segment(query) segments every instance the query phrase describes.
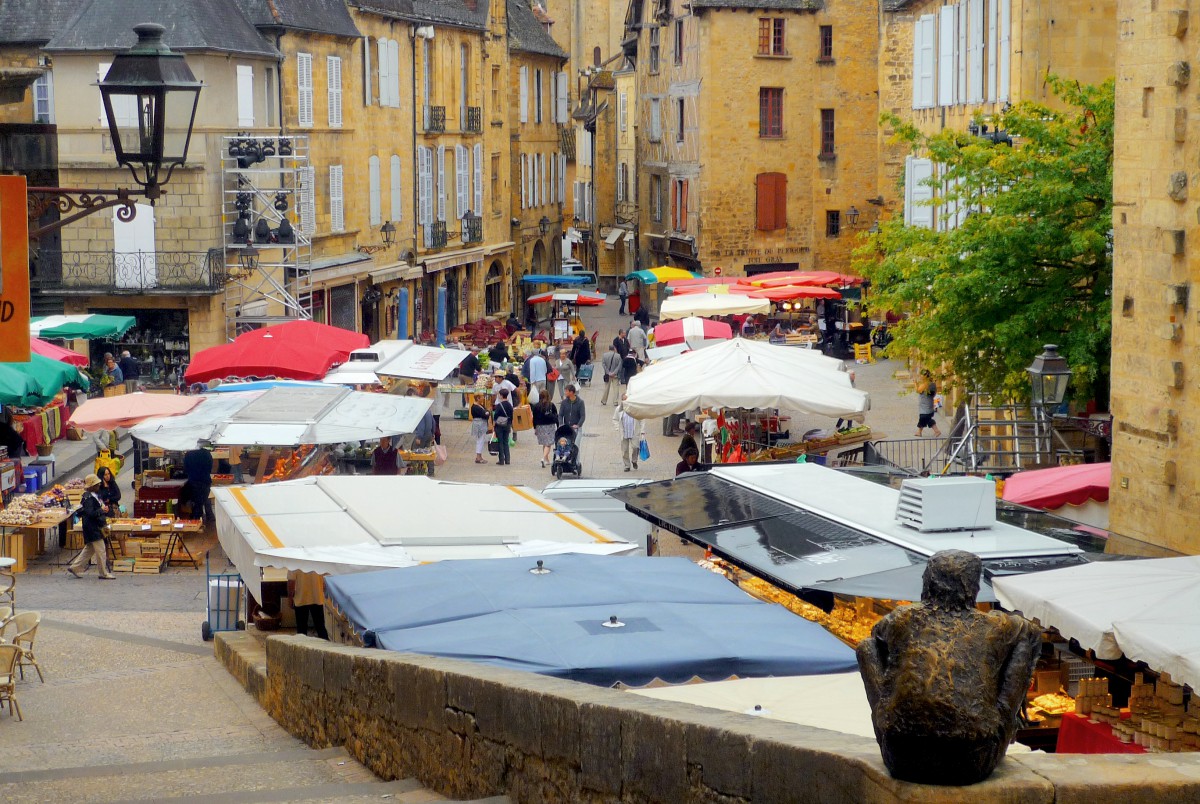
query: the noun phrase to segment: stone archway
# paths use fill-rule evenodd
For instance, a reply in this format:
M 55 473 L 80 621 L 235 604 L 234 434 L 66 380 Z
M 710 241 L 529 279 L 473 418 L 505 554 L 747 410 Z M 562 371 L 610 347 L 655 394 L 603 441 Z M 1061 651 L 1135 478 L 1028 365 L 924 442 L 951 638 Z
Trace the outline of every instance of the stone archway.
M 502 264 L 499 260 L 495 260 L 489 267 L 484 284 L 485 306 L 485 315 L 493 315 L 501 310 L 503 295 L 502 291 L 504 272 Z
M 534 245 L 531 264 L 531 273 L 535 274 L 545 274 L 547 262 L 546 255 L 546 250 L 542 240 L 537 240 Z

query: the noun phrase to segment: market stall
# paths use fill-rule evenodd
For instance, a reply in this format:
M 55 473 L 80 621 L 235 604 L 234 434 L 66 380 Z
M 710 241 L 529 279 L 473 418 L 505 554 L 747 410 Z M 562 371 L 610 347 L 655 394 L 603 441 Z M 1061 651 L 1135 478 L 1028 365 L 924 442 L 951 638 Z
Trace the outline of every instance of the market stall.
M 1106 462 L 1017 472 L 1004 481 L 1003 499 L 1018 504 L 1051 511 L 1067 519 L 1087 525 L 1106 529 L 1108 525 L 1108 500 L 1112 474 L 1111 463 Z
M 664 321 L 691 316 L 709 317 L 742 314 L 767 314 L 772 306 L 769 300 L 761 298 L 753 298 L 744 294 L 716 293 L 707 292 L 672 296 L 663 301 L 659 309 L 659 318 Z
M 67 363 L 81 369 L 86 369 L 89 365 L 89 360 L 86 356 L 36 337 L 30 336 L 31 352 L 45 357 Z
M 0 556 L 13 559 L 10 571 L 16 573 L 27 571 L 29 561 L 43 554 L 53 543 L 57 547 L 65 538 L 66 524 L 78 508 L 82 487 L 82 481 L 73 481 L 70 488 L 78 490 L 72 494 L 67 487 L 57 485 L 39 494 L 18 494 L 10 497 L 0 514 Z
M 337 575 L 451 559 L 551 555 L 563 552 L 628 553 L 639 548 L 532 491 L 516 486 L 451 483 L 420 477 L 328 476 L 264 485 L 215 489 L 218 538 L 256 598 L 261 599 L 262 567 Z
M 30 322 L 30 332 L 32 336 L 44 339 L 82 339 L 89 340 L 118 338 L 136 325 L 136 319 L 132 316 L 122 315 L 81 314 L 83 315 L 53 315 L 32 318 Z
M 306 320 L 298 320 L 243 333 L 232 342 L 203 350 L 194 356 L 185 373 L 186 382 L 194 383 L 229 377 L 278 377 L 301 380 L 321 380 L 334 365 L 344 362 L 353 350 L 370 346 L 370 342 L 366 335 Z

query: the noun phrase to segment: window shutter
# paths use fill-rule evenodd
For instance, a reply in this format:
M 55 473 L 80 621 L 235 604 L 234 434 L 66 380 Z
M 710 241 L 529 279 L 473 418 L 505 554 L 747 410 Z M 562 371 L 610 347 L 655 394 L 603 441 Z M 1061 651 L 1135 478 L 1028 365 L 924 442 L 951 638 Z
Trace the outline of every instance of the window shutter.
M 558 114 L 558 123 L 570 123 L 569 98 L 568 75 L 566 71 L 557 73 L 557 89 L 556 102 Z
M 246 65 L 237 65 L 236 70 L 238 122 L 239 127 L 253 127 L 255 123 L 254 118 L 254 82 L 253 67 Z
M 660 140 L 662 132 L 661 109 L 661 103 L 660 99 L 650 99 L 650 140 L 656 142 Z
M 527 200 L 526 165 L 526 155 L 520 154 L 520 180 L 521 202 L 521 208 L 524 209 L 528 207 Z
M 399 107 L 400 103 L 400 94 L 399 49 L 399 45 L 397 40 L 388 40 L 388 47 L 389 74 L 390 86 L 389 91 L 390 105 L 393 107 Z
M 446 149 L 444 145 L 439 145 L 437 149 L 437 172 L 435 193 L 437 221 L 443 222 L 447 221 L 446 214 L 445 162 Z
M 432 212 L 432 149 L 422 145 L 418 149 L 418 223 L 425 226 L 431 224 L 433 219 Z
M 937 65 L 937 105 L 946 106 L 955 104 L 955 88 L 956 68 L 955 59 L 956 33 L 955 18 L 956 6 L 942 6 L 938 17 L 939 47 Z
M 582 211 L 580 205 L 580 182 L 573 182 L 573 211 L 578 217 Z
M 341 128 L 343 124 L 341 58 L 329 56 L 327 60 L 328 108 L 328 125 L 332 128 Z
M 955 52 L 957 72 L 955 98 L 956 103 L 961 104 L 968 102 L 968 59 L 969 55 L 968 32 L 968 12 L 969 6 L 967 0 L 963 0 L 956 7 L 957 40 Z
M 470 212 L 470 187 L 469 180 L 470 176 L 469 151 L 466 146 L 459 144 L 455 146 L 456 196 L 456 217 L 460 219 Z
M 783 173 L 777 173 L 774 184 L 774 205 L 775 209 L 774 214 L 775 229 L 787 229 L 787 176 Z
M 343 170 L 341 165 L 331 165 L 329 171 L 329 190 L 331 231 L 339 232 L 344 230 L 343 179 Z
M 483 153 L 481 144 L 475 144 L 473 150 L 474 186 L 474 201 L 472 210 L 476 216 L 481 216 L 483 211 Z
M 916 74 L 919 78 L 920 100 L 917 108 L 932 108 L 935 104 L 936 70 L 936 16 L 931 14 L 922 17 L 918 23 L 921 30 L 920 40 L 921 44 L 919 55 L 919 67 Z
M 619 96 L 619 128 L 622 132 L 627 130 L 627 118 L 628 100 L 627 93 L 622 92 Z
M 300 229 L 302 233 L 311 234 L 315 231 L 315 168 L 311 166 L 303 169 L 299 189 L 299 209 Z
M 565 202 L 565 179 L 567 172 L 567 160 L 566 155 L 559 155 L 559 198 L 560 202 Z
M 616 178 L 616 199 L 619 203 L 624 200 L 625 191 L 624 182 L 625 175 L 624 170 L 625 166 L 624 163 L 619 163 Z
M 986 79 L 987 87 L 987 93 L 986 97 L 988 102 L 995 102 L 997 90 L 996 80 L 997 58 L 997 0 L 987 0 L 987 14 L 988 28 L 986 49 L 987 53 Z
M 680 231 L 686 231 L 688 227 L 688 192 L 690 182 L 687 180 L 681 180 L 681 218 L 679 227 Z
M 390 60 L 388 54 L 388 40 L 381 38 L 378 42 L 378 66 L 379 106 L 391 106 L 391 89 Z
M 399 155 L 392 155 L 390 161 L 390 184 L 391 192 L 390 221 L 402 221 L 402 180 L 401 169 L 402 163 Z
M 975 103 L 981 103 L 984 99 L 984 77 L 985 67 L 983 62 L 984 50 L 984 0 L 969 0 L 969 23 L 970 27 L 969 42 L 968 89 L 968 102 Z
M 379 156 L 373 155 L 368 159 L 369 169 L 369 217 L 370 225 L 377 226 L 382 223 L 381 198 L 381 169 Z
M 521 66 L 519 73 L 519 122 L 524 123 L 528 122 L 528 102 L 529 98 L 528 73 L 528 66 Z
M 547 191 L 547 179 L 545 157 L 544 153 L 538 155 L 539 166 L 540 194 L 541 203 L 544 205 L 551 202 Z
M 764 173 L 756 175 L 756 196 L 757 230 L 768 231 L 774 229 L 774 178 L 776 174 L 772 173 Z
M 913 226 L 932 229 L 934 225 L 934 208 L 927 203 L 933 198 L 933 187 L 927 183 L 933 174 L 932 160 L 910 157 L 906 162 L 906 224 Z
M 313 123 L 313 96 L 312 73 L 312 55 L 307 53 L 297 53 L 298 94 L 298 125 L 311 127 Z
M 372 70 L 371 57 L 372 51 L 372 47 L 370 43 L 370 36 L 363 37 L 363 87 L 364 91 L 363 102 L 365 106 L 369 106 L 373 103 Z
M 998 54 L 997 101 L 1009 101 L 1010 81 L 1010 59 L 1011 5 L 1010 0 L 999 0 L 999 19 L 998 23 L 999 33 Z

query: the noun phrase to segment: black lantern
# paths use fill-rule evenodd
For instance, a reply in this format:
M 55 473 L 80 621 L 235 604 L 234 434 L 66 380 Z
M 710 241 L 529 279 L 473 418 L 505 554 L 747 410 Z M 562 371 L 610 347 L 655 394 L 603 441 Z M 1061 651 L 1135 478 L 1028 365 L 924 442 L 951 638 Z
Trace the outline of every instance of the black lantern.
M 1030 376 L 1032 391 L 1031 401 L 1033 405 L 1039 406 L 1050 415 L 1062 404 L 1069 386 L 1072 373 L 1065 358 L 1058 354 L 1058 345 L 1046 344 L 1042 354 L 1035 358 L 1033 362 L 1026 370 Z
M 846 211 L 846 216 L 850 226 L 854 226 L 857 225 L 860 215 L 860 211 L 853 205 Z
M 253 244 L 248 243 L 239 251 L 239 263 L 242 269 L 248 274 L 252 272 L 258 267 L 259 257 L 259 253 Z
M 396 228 L 391 221 L 387 221 L 382 226 L 380 231 L 383 241 L 386 246 L 390 246 L 395 243 L 396 235 Z
M 550 222 L 549 218 L 547 216 L 543 216 L 540 220 L 538 225 L 541 236 L 545 236 L 549 230 Z
M 152 201 L 160 196 L 160 186 L 168 182 L 174 169 L 185 162 L 190 141 L 202 83 L 196 80 L 182 54 L 171 51 L 161 40 L 166 28 L 154 23 L 143 23 L 133 28 L 139 40 L 131 49 L 116 55 L 106 76 L 98 83 L 118 164 L 129 167 L 136 183 L 145 188 L 145 197 Z

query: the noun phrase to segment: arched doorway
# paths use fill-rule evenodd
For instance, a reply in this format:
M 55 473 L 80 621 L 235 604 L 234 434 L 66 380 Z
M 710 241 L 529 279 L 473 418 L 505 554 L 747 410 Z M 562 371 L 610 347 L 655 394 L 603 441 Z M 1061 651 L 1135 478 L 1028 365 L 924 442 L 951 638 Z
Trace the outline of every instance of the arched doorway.
M 533 250 L 531 266 L 533 274 L 541 274 L 545 272 L 546 266 L 546 250 L 542 241 L 538 239 L 535 243 Z
M 447 332 L 454 329 L 459 325 L 460 307 L 460 269 L 453 269 L 447 279 L 447 299 L 446 322 Z
M 503 266 L 498 259 L 490 265 L 485 281 L 485 315 L 493 315 L 501 310 L 502 298 Z

